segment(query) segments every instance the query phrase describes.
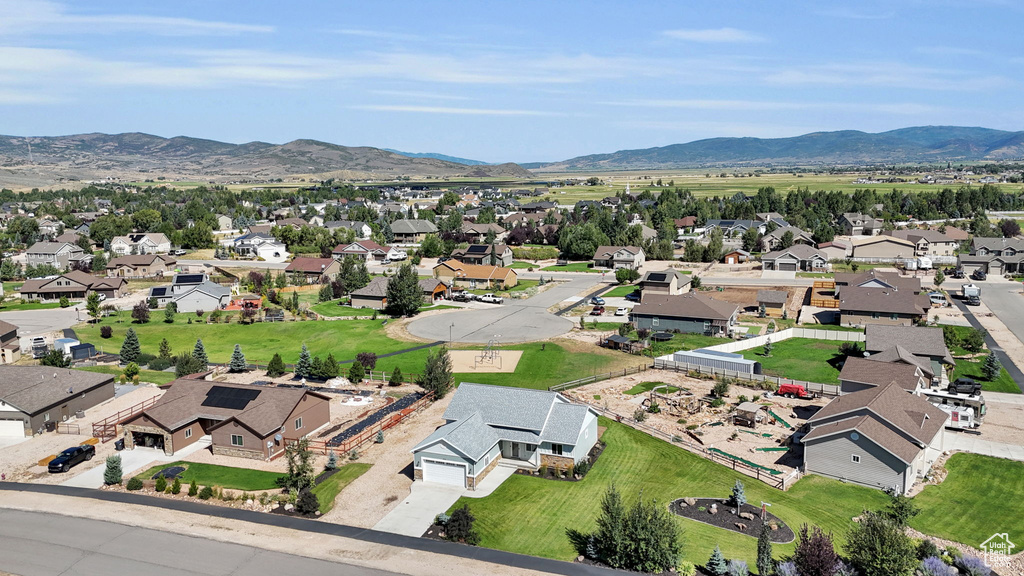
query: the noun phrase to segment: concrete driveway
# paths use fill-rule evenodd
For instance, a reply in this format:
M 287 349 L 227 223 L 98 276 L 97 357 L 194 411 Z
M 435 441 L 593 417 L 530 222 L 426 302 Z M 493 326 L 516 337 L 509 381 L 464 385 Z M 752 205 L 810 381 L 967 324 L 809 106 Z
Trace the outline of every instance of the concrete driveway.
M 563 307 L 578 301 L 577 295 L 585 291 L 596 289 L 600 283 L 600 276 L 595 274 L 558 283 L 527 300 L 507 300 L 504 304 L 413 320 L 408 326 L 409 332 L 415 336 L 433 341 L 449 341 L 449 333 L 454 342 L 473 343 L 486 343 L 492 339 L 505 343 L 537 341 L 557 337 L 570 331 L 574 325 L 572 321 L 549 313 L 547 309 L 554 306 Z
M 488 496 L 516 471 L 512 468 L 498 465 L 482 480 L 477 490 L 469 490 L 452 486 L 416 481 L 412 483 L 410 495 L 397 507 L 375 525 L 372 529 L 382 531 L 416 537 L 421 537 L 433 523 L 437 515 L 447 511 L 460 497 L 481 498 Z
M 1024 461 L 1024 446 L 1016 445 L 985 440 L 974 434 L 947 430 L 944 445 L 945 450 L 957 450 L 970 453 L 990 456 L 1019 461 Z
M 172 456 L 166 456 L 163 451 L 152 448 L 136 448 L 132 450 L 124 450 L 118 453 L 121 457 L 122 463 L 122 474 L 125 479 L 154 462 L 171 462 L 180 460 L 197 451 L 210 446 L 210 439 L 206 437 L 183 449 L 178 451 Z M 104 483 L 105 463 L 101 462 L 96 466 L 77 475 L 61 483 L 60 485 L 84 488 L 100 488 Z

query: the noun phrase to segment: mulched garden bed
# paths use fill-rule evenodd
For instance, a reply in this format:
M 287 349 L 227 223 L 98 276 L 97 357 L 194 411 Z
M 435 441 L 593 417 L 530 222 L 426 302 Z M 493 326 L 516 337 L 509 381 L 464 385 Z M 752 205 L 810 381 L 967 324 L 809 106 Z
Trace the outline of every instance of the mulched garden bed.
M 515 471 L 514 474 L 540 477 L 545 479 L 563 481 L 575 482 L 583 479 L 586 475 L 586 473 L 578 477 L 571 473 L 571 469 L 564 477 L 557 475 L 554 469 L 548 468 L 545 474 L 541 474 L 540 470 L 534 471 L 520 469 Z M 604 443 L 599 441 L 595 445 L 589 452 L 587 457 L 589 464 L 587 474 L 591 470 L 596 463 L 598 458 L 603 452 L 606 446 Z
M 731 506 L 727 499 L 695 498 L 697 499 L 678 499 L 672 502 L 669 506 L 670 511 L 679 516 L 690 519 L 750 536 L 756 539 L 759 535 L 761 508 L 748 503 L 740 507 L 740 513 L 753 515 L 744 519 L 737 515 L 735 507 Z M 765 521 L 771 526 L 777 526 L 771 533 L 770 540 L 774 543 L 788 543 L 793 541 L 795 537 L 794 531 L 775 515 L 768 513 Z M 712 505 L 716 505 L 717 513 L 711 514 Z M 690 500 L 690 505 L 685 501 Z

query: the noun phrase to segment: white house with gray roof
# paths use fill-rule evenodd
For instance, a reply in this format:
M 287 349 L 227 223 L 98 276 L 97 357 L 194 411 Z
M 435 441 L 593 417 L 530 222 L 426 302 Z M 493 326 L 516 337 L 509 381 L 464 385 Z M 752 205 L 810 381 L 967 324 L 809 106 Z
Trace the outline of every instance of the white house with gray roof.
M 598 441 L 597 412 L 585 405 L 573 403 L 558 393 L 540 390 L 462 383 L 454 394 L 443 417 L 446 422 L 413 449 L 415 480 L 473 488 L 497 465 L 535 470 L 542 466 L 566 469 L 588 458 L 588 454 Z

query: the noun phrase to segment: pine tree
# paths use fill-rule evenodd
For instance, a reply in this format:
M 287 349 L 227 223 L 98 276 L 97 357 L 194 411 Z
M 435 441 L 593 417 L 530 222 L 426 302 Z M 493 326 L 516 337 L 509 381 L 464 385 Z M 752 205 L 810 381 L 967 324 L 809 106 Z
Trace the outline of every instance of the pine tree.
M 169 343 L 166 338 L 163 338 L 160 344 L 159 351 L 159 358 L 168 359 L 172 358 L 172 352 Z
M 141 351 L 139 340 L 133 328 L 129 328 L 126 333 L 120 352 L 120 357 L 122 362 L 127 364 L 128 363 L 136 361 Z
M 209 362 L 203 343 L 201 339 L 197 339 L 192 355 L 202 366 L 202 370 L 206 370 L 208 368 Z
M 115 455 L 107 457 L 104 473 L 104 483 L 107 485 L 116 485 L 122 483 L 122 463 L 120 455 Z
M 329 353 L 322 366 L 322 374 L 325 379 L 329 379 L 336 378 L 339 374 L 339 366 L 337 361 L 333 355 L 333 353 Z
M 333 470 L 337 469 L 337 459 L 338 461 L 337 455 L 333 449 L 329 453 L 327 462 L 325 466 L 326 470 Z
M 384 443 L 384 435 L 383 430 L 379 430 L 375 438 L 375 443 L 380 444 Z
M 1001 374 L 1002 368 L 1001 363 L 995 352 L 991 352 L 983 365 L 982 370 L 985 379 L 989 381 L 995 381 Z
M 365 371 L 361 363 L 355 360 L 351 365 L 350 369 L 348 373 L 348 379 L 354 384 L 358 384 L 364 379 L 365 375 Z
M 738 509 L 747 503 L 744 486 L 740 480 L 737 480 L 732 490 L 731 500 L 733 505 Z
M 167 323 L 172 323 L 174 322 L 176 310 L 172 303 L 170 303 L 165 307 L 164 322 Z
M 402 379 L 403 377 L 400 368 L 396 367 L 390 376 L 389 381 L 389 386 L 400 386 L 402 383 Z
M 333 289 L 329 283 L 325 283 L 321 288 L 318 295 L 318 302 L 324 302 L 329 301 L 334 299 Z
M 267 377 L 277 377 L 282 376 L 285 372 L 285 366 L 279 353 L 275 353 L 267 367 Z
M 234 373 L 243 372 L 247 369 L 247 363 L 244 355 L 241 350 L 240 345 L 236 343 L 229 364 L 229 371 Z
M 707 572 L 714 576 L 725 576 L 727 573 L 727 564 L 721 552 L 720 548 L 717 545 L 705 567 Z
M 312 360 L 310 370 L 310 375 L 315 378 L 319 379 L 323 379 L 323 363 L 319 356 L 315 356 Z
M 311 355 L 306 345 L 303 343 L 299 359 L 295 368 L 295 375 L 300 378 L 306 378 L 311 376 L 311 368 L 312 366 Z
M 770 539 L 771 531 L 766 522 L 762 522 L 759 534 L 757 548 L 757 559 L 756 563 L 759 576 L 771 576 L 774 571 L 774 562 L 772 556 L 772 544 Z
M 198 486 L 195 480 L 191 480 L 188 491 L 188 496 L 192 497 L 196 497 L 198 493 Z
M 767 338 L 763 346 L 763 356 L 770 357 L 773 345 L 770 338 Z
M 99 318 L 101 309 L 99 294 L 96 292 L 91 292 L 88 297 L 86 307 L 88 314 L 94 321 Z
M 442 346 L 434 352 L 429 353 L 424 371 L 417 381 L 418 385 L 429 392 L 433 392 L 436 399 L 441 399 L 446 395 L 453 385 L 452 363 L 446 347 Z

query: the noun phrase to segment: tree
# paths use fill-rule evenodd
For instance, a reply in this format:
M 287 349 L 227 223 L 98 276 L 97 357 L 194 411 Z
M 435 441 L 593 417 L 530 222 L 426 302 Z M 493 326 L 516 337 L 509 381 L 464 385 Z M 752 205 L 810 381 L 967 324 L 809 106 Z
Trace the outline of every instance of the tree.
M 42 357 L 40 361 L 41 365 L 46 366 L 62 368 L 69 368 L 71 364 L 71 358 L 65 354 L 64 351 L 58 348 L 53 348 L 46 355 Z
M 120 352 L 120 358 L 123 363 L 127 363 L 136 361 L 141 351 L 139 340 L 133 328 L 129 328 L 126 333 Z
M 70 306 L 70 302 L 66 295 L 62 295 L 59 300 L 59 306 L 62 308 L 66 308 Z
M 316 513 L 319 509 L 320 505 L 317 496 L 308 488 L 306 488 L 300 491 L 295 505 L 295 509 L 298 513 L 308 515 Z
M 452 363 L 446 347 L 442 346 L 427 354 L 428 355 L 424 371 L 416 383 L 425 390 L 434 393 L 435 399 L 441 399 L 446 395 L 453 385 Z
M 285 451 L 287 462 L 287 474 L 279 479 L 278 483 L 282 488 L 299 493 L 303 490 L 312 487 L 314 478 L 314 469 L 313 465 L 314 455 L 309 448 L 309 438 L 303 438 L 287 444 Z
M 307 378 L 312 376 L 311 370 L 312 366 L 311 355 L 306 345 L 303 343 L 300 356 L 295 368 L 295 376 L 301 378 Z
M 145 301 L 141 301 L 135 305 L 132 310 L 131 316 L 135 322 L 142 324 L 148 323 L 150 320 L 150 313 L 148 305 Z
M 788 248 L 792 246 L 794 242 L 794 237 L 792 231 L 787 230 L 780 237 L 777 249 L 784 249 Z
M 792 560 L 799 574 L 803 576 L 831 576 L 835 574 L 836 565 L 839 560 L 839 555 L 835 552 L 831 534 L 827 534 L 818 527 L 809 528 L 806 523 L 800 529 L 798 542 Z
M 980 352 L 984 347 L 984 338 L 985 334 L 983 331 L 972 328 L 968 330 L 965 330 L 960 338 L 960 343 L 963 348 L 970 352 Z
M 244 355 L 241 350 L 240 345 L 236 343 L 229 363 L 229 372 L 236 373 L 247 371 L 247 363 Z
M 202 370 L 206 370 L 209 364 L 209 360 L 203 343 L 201 339 L 198 338 L 193 350 L 192 355 L 202 367 Z
M 618 268 L 615 272 L 616 281 L 620 284 L 627 284 L 637 280 L 640 276 L 637 271 L 629 268 Z
M 423 257 L 430 258 L 435 258 L 441 256 L 444 247 L 439 238 L 433 234 L 427 234 L 424 238 L 420 245 L 420 252 Z
M 339 374 L 339 365 L 336 359 L 333 355 L 333 353 L 329 353 L 322 365 L 322 376 L 326 379 L 331 379 L 337 377 Z
M 165 306 L 164 321 L 166 323 L 173 323 L 175 318 L 176 312 L 176 305 L 174 302 L 170 302 Z
M 186 352 L 181 352 L 177 357 L 175 363 L 175 373 L 177 378 L 181 378 L 186 376 L 204 371 L 207 368 L 199 362 L 193 355 Z
M 94 322 L 99 318 L 101 311 L 101 301 L 97 292 L 91 292 L 87 298 L 86 307 L 88 314 Z
M 120 455 L 114 455 L 106 458 L 106 461 L 104 473 L 104 484 L 109 485 L 119 485 L 122 481 L 122 463 Z
M 773 345 L 770 338 L 767 338 L 763 346 L 763 356 L 770 357 Z
M 445 528 L 446 538 L 451 541 L 464 543 L 470 545 L 476 545 L 479 541 L 479 536 L 476 532 L 474 526 L 475 518 L 471 513 L 466 503 L 462 507 L 454 510 L 447 523 Z
M 559 235 L 558 246 L 561 252 L 569 259 L 588 260 L 592 258 L 599 246 L 608 245 L 610 241 L 607 235 L 593 223 L 589 223 L 565 226 Z
M 358 361 L 354 361 L 351 365 L 348 374 L 348 379 L 354 384 L 358 384 L 364 379 L 365 375 L 365 371 L 363 365 Z
M 389 386 L 400 386 L 402 383 L 402 373 L 399 367 L 395 367 L 390 376 L 389 381 Z
M 1008 238 L 1012 238 L 1021 234 L 1021 227 L 1017 221 L 1010 219 L 1001 219 L 998 226 L 1003 237 Z
M 164 359 L 170 359 L 172 356 L 171 349 L 169 343 L 166 338 L 163 338 L 160 344 L 159 349 L 158 357 Z
M 130 380 L 139 375 L 140 373 L 140 368 L 136 362 L 129 362 L 125 367 L 123 373 L 126 378 Z
M 940 287 L 944 283 L 945 279 L 945 275 L 941 268 L 938 268 L 934 276 L 933 282 L 935 286 Z
M 1000 377 L 1002 370 L 1001 362 L 995 352 L 991 352 L 986 359 L 982 367 L 982 371 L 984 378 L 988 381 L 994 381 Z
M 774 561 L 772 555 L 771 530 L 766 522 L 762 522 L 758 538 L 756 564 L 759 576 L 771 576 L 774 572 Z
M 418 276 L 410 264 L 406 263 L 401 266 L 396 274 L 388 280 L 386 295 L 387 299 L 387 309 L 390 314 L 397 316 L 412 316 L 417 312 L 422 304 L 422 294 L 419 284 Z
M 747 503 L 747 500 L 745 494 L 745 489 L 743 484 L 740 480 L 736 480 L 732 491 L 730 500 L 733 506 L 738 509 Z
M 330 283 L 326 283 L 321 286 L 318 295 L 318 302 L 324 302 L 329 301 L 334 299 L 334 292 Z
M 756 250 L 760 235 L 758 229 L 755 227 L 751 227 L 746 230 L 741 237 L 742 241 L 742 248 L 748 252 Z
M 361 352 L 356 355 L 356 360 L 364 366 L 368 370 L 372 370 L 376 367 L 377 359 L 377 354 L 372 352 Z
M 267 367 L 267 377 L 277 377 L 282 376 L 285 372 L 285 366 L 279 353 L 275 353 Z
M 892 493 L 890 496 L 890 501 L 882 511 L 883 514 L 899 526 L 904 527 L 908 525 L 910 519 L 919 514 L 920 508 L 914 503 L 912 499 L 901 493 Z
M 862 576 L 909 576 L 917 566 L 916 550 L 911 538 L 904 533 L 903 527 L 885 515 L 870 510 L 861 515 L 861 521 L 854 525 L 847 535 L 847 543 L 845 549 L 848 558 Z
M 725 576 L 727 573 L 727 564 L 725 559 L 721 552 L 720 548 L 717 545 L 705 566 L 705 570 L 713 576 Z

